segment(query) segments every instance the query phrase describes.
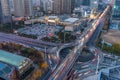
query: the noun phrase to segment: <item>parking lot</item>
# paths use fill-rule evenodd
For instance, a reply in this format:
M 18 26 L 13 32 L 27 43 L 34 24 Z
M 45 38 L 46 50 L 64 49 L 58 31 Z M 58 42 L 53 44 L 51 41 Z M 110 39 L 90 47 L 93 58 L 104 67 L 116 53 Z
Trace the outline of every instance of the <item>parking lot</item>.
M 32 26 L 28 26 L 24 28 L 17 30 L 21 33 L 22 33 L 30 35 L 34 35 L 38 37 L 38 39 L 40 39 L 44 37 L 49 36 L 49 34 L 54 34 L 54 32 L 58 29 L 54 26 L 48 26 L 44 24 L 35 24 Z

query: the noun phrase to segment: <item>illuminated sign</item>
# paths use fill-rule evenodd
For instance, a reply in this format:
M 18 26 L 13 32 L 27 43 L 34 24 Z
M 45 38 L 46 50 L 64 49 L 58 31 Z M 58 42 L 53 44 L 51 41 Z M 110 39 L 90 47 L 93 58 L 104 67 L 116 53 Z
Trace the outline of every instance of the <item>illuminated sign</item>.
M 48 22 L 55 23 L 57 21 L 53 20 L 48 20 Z

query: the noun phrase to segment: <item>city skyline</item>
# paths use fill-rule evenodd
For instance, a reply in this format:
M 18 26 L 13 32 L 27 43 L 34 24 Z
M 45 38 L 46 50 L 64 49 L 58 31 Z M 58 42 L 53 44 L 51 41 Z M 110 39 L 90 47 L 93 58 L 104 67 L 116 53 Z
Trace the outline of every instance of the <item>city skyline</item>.
M 0 0 L 0 80 L 120 80 L 120 40 L 120 5 L 119 7 L 120 0 L 105 0 L 107 1 L 101 0 Z

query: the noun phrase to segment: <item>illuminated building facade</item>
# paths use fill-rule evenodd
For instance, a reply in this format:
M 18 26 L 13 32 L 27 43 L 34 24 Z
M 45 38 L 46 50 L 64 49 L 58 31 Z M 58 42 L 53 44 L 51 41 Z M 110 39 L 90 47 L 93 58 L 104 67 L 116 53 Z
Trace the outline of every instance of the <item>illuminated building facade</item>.
M 115 19 L 120 20 L 120 0 L 115 0 L 114 5 L 113 11 L 113 15 L 112 18 Z

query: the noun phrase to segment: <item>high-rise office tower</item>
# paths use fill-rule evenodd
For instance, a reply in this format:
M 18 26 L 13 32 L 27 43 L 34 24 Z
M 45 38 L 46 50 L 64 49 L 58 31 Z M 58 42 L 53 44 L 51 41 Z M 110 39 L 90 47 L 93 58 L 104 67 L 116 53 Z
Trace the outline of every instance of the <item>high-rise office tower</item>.
M 97 10 L 98 9 L 98 5 L 99 1 L 97 0 L 90 0 L 91 2 L 90 3 L 91 9 L 96 9 Z
M 72 6 L 71 8 L 72 4 L 71 6 L 72 2 L 72 0 L 54 0 L 54 13 L 57 14 L 70 14 L 72 10 L 71 11 Z
M 2 9 L 1 0 L 0 3 L 0 24 L 2 21 Z
M 97 10 L 98 6 L 98 0 L 81 0 L 82 2 L 82 4 L 80 5 L 86 6 L 90 6 L 92 8 L 90 9 L 96 8 Z
M 71 11 L 72 13 L 75 7 L 75 0 L 71 0 Z
M 13 0 L 9 0 L 10 10 L 10 11 L 12 15 L 14 11 L 13 4 Z
M 14 6 L 14 16 L 19 17 L 24 16 L 25 11 L 24 6 L 24 0 L 13 0 Z
M 32 15 L 32 0 L 13 0 L 14 6 L 14 15 L 17 17 L 30 16 Z
M 54 0 L 54 13 L 56 14 L 60 14 L 61 12 L 61 1 L 63 0 Z
M 43 3 L 43 9 L 45 13 L 49 13 L 53 12 L 53 8 L 54 4 L 53 0 L 44 0 Z
M 62 0 L 63 2 L 62 11 L 63 15 L 64 13 L 69 14 L 70 14 L 72 10 L 71 11 L 72 7 L 72 0 Z
M 32 0 L 24 0 L 24 4 L 25 16 L 32 16 L 33 12 L 31 11 L 33 11 Z
M 83 0 L 74 0 L 75 2 L 75 7 L 80 7 L 82 3 Z
M 92 0 L 82 0 L 82 5 L 86 6 L 90 6 L 90 1 Z
M 41 2 L 41 0 L 32 0 L 32 3 L 37 6 L 40 6 Z
M 11 17 L 9 4 L 9 0 L 0 0 L 0 22 L 2 23 L 6 23 L 11 21 Z
M 113 19 L 117 19 L 120 20 L 120 0 L 115 0 L 114 5 L 113 12 L 113 16 L 112 17 Z

